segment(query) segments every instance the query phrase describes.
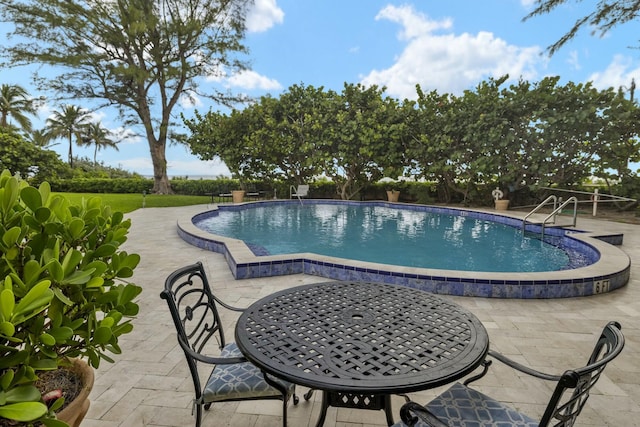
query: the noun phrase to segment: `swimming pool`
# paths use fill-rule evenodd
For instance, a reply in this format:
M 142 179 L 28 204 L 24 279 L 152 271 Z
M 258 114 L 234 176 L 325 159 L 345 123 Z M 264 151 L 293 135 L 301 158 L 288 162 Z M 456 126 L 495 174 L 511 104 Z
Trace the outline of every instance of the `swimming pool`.
M 290 254 L 306 252 L 362 261 L 411 267 L 469 271 L 514 272 L 554 271 L 585 266 L 595 261 L 592 257 L 584 256 L 584 252 L 563 244 L 565 239 L 549 235 L 542 241 L 539 234 L 523 233 L 521 229 L 497 222 L 470 216 L 421 210 L 408 210 L 398 206 L 382 206 L 355 204 L 314 203 L 291 203 L 253 206 L 242 210 L 220 210 L 194 223 L 197 227 L 212 234 L 243 240 L 257 256 Z
M 226 212 L 240 212 L 257 208 L 300 204 L 296 201 L 275 200 L 224 206 L 204 212 L 191 218 L 178 221 L 178 232 L 184 240 L 199 247 L 224 254 L 233 275 L 236 279 L 303 273 L 341 280 L 364 280 L 400 284 L 442 294 L 508 298 L 550 298 L 591 295 L 612 290 L 625 285 L 629 279 L 630 261 L 628 256 L 609 243 L 620 244 L 623 236 L 547 227 L 544 234 L 562 242 L 563 249 L 580 253 L 586 266 L 572 266 L 558 271 L 526 272 L 509 272 L 471 271 L 403 266 L 356 260 L 307 252 L 290 254 L 257 256 L 244 241 L 228 237 L 210 234 L 197 228 L 194 224 Z M 305 200 L 304 205 L 314 204 L 355 205 L 371 207 L 399 208 L 404 212 L 426 212 L 495 222 L 516 229 L 522 227 L 522 219 L 508 215 L 463 209 L 383 202 L 353 202 L 318 200 Z M 539 226 L 528 226 L 527 230 L 534 233 Z

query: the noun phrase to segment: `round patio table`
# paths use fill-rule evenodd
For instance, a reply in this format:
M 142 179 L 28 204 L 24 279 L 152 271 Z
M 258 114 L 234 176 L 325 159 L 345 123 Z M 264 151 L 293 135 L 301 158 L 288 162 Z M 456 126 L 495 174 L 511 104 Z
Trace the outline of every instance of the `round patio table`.
M 469 374 L 483 362 L 489 347 L 488 334 L 480 321 L 468 310 L 441 297 L 409 287 L 367 282 L 334 281 L 295 287 L 274 293 L 255 302 L 244 311 L 237 323 L 235 333 L 236 342 L 245 357 L 268 374 L 323 392 L 322 409 L 317 425 L 322 427 L 328 406 L 384 410 L 389 424 L 393 424 L 390 395 L 407 393 L 437 387 L 454 381 Z

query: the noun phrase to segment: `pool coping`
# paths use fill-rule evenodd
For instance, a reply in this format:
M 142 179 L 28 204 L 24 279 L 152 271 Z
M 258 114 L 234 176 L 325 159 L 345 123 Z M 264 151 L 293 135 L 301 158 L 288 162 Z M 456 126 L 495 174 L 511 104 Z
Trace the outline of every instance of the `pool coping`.
M 398 266 L 351 260 L 309 253 L 280 255 L 256 256 L 242 240 L 213 235 L 196 227 L 193 222 L 204 215 L 210 215 L 218 209 L 242 209 L 257 204 L 267 204 L 300 203 L 296 200 L 267 200 L 220 206 L 214 205 L 209 209 L 190 218 L 177 219 L 177 230 L 182 239 L 197 247 L 223 254 L 235 279 L 254 278 L 303 273 L 338 280 L 361 280 L 403 285 L 439 294 L 499 298 L 557 298 L 586 296 L 613 291 L 627 284 L 630 276 L 631 257 L 615 246 L 622 244 L 623 235 L 616 233 L 598 232 L 566 227 L 546 228 L 544 233 L 555 234 L 562 233 L 571 239 L 584 243 L 598 253 L 599 259 L 589 266 L 568 270 L 529 273 L 458 271 Z M 416 210 L 425 210 L 474 217 L 502 223 L 513 226 L 521 226 L 523 220 L 517 213 L 488 211 L 483 210 L 376 201 L 364 202 L 321 199 L 305 199 L 303 203 L 356 203 Z M 529 224 L 526 229 L 534 232 L 541 227 Z

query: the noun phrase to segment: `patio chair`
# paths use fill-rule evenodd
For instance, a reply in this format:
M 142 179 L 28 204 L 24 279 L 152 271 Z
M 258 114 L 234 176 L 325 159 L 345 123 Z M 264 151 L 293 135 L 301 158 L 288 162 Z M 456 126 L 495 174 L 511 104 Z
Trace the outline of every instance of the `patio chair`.
M 393 427 L 416 426 L 444 427 L 461 426 L 498 426 L 502 427 L 513 426 L 522 427 L 573 426 L 588 398 L 590 390 L 597 381 L 608 363 L 618 356 L 624 346 L 624 337 L 620 331 L 621 327 L 618 322 L 610 322 L 604 329 L 586 366 L 577 369 L 565 371 L 562 375 L 550 375 L 529 368 L 509 359 L 503 355 L 494 351 L 488 352 L 493 358 L 523 373 L 545 380 L 557 382 L 553 393 L 540 420 L 539 421 L 458 382 L 425 406 L 412 402 L 405 403 L 400 410 L 402 422 L 396 423 Z M 492 361 L 486 361 L 487 366 Z
M 168 276 L 165 282 L 165 287 L 160 296 L 167 301 L 177 332 L 177 340 L 185 355 L 193 381 L 195 392 L 194 406 L 196 410 L 196 427 L 200 427 L 202 416 L 202 407 L 208 410 L 213 402 L 265 399 L 278 399 L 283 401 L 283 427 L 287 426 L 287 406 L 289 399 L 293 396 L 294 405 L 298 403 L 294 384 L 263 374 L 260 369 L 245 359 L 235 343 L 226 343 L 224 335 L 221 320 L 216 303 L 229 310 L 238 311 L 244 310 L 226 304 L 216 297 L 211 290 L 201 262 L 178 269 Z M 198 362 L 214 366 L 203 388 L 198 368 Z M 217 342 L 219 356 L 210 356 L 204 352 L 214 345 L 206 345 L 213 336 Z
M 290 198 L 294 198 L 295 197 L 300 198 L 309 196 L 308 195 L 309 189 L 309 185 L 298 185 L 297 187 L 291 186 L 290 187 Z

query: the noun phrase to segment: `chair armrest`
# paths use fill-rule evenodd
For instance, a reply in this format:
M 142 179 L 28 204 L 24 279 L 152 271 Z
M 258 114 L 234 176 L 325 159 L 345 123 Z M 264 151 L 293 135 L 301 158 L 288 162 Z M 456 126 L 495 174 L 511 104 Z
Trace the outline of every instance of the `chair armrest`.
M 425 407 L 415 402 L 407 402 L 400 408 L 400 416 L 403 423 L 410 427 L 414 427 L 419 420 L 431 427 L 448 427 L 448 425 L 442 422 Z
M 552 381 L 559 381 L 562 376 L 558 375 L 549 374 L 535 370 L 529 367 L 523 365 L 493 350 L 489 350 L 489 355 L 499 361 L 519 371 L 532 376 L 542 379 Z
M 212 295 L 215 301 L 223 307 L 229 310 L 239 312 L 243 312 L 247 309 L 232 306 L 224 302 L 214 295 Z
M 183 339 L 179 334 L 178 339 L 179 344 L 183 350 L 188 353 L 190 357 L 204 363 L 216 365 L 219 364 L 234 364 L 243 363 L 249 361 L 244 357 L 222 357 L 206 356 L 199 353 L 193 350 Z

